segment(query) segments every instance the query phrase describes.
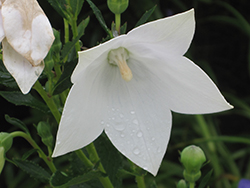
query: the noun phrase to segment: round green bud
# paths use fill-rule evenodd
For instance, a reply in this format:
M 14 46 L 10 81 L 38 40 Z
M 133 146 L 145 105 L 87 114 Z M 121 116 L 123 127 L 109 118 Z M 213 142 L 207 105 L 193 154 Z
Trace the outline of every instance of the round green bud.
M 108 6 L 112 13 L 113 12 L 115 14 L 120 14 L 124 12 L 127 8 L 129 3 L 129 0 L 107 0 L 107 2 Z
M 54 141 L 51 131 L 50 125 L 46 122 L 41 121 L 41 122 L 38 123 L 37 127 L 37 131 L 39 135 L 42 139 L 42 141 L 46 146 L 51 147 L 53 146 L 53 141 Z
M 202 165 L 206 160 L 206 158 L 204 152 L 200 149 L 202 148 L 192 145 L 185 148 L 184 149 L 181 153 L 181 161 L 185 168 L 187 173 L 197 173 L 199 172 Z
M 11 134 L 5 132 L 1 132 L 0 135 L 0 147 L 3 147 L 4 148 L 4 152 L 6 152 L 11 148 L 13 141 L 13 136 L 12 138 Z
M 186 184 L 185 180 L 181 179 L 177 184 L 177 188 L 187 188 L 187 184 Z

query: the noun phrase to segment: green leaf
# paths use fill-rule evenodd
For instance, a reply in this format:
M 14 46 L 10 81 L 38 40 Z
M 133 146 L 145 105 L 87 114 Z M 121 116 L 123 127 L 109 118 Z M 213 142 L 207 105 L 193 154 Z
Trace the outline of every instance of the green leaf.
M 109 139 L 104 135 L 106 134 L 102 134 L 94 143 L 96 148 L 102 164 L 108 175 L 112 183 L 115 187 L 120 187 L 122 182 L 121 176 L 120 178 L 118 174 L 120 168 L 121 170 L 123 166 L 123 164 L 122 157 L 120 153 L 112 144 Z
M 49 110 L 47 106 L 39 100 L 33 97 L 30 93 L 25 95 L 18 91 L 0 91 L 0 95 L 8 101 L 16 105 L 23 105 L 31 107 L 39 110 L 45 113 L 48 113 Z
M 74 177 L 71 177 L 64 173 L 59 171 L 56 171 L 52 176 L 50 180 L 51 187 L 52 186 L 56 188 L 65 188 L 74 185 L 80 184 L 91 180 L 96 179 L 100 177 L 103 177 L 103 174 L 101 172 L 97 171 L 91 171 L 85 174 Z
M 120 34 L 125 34 L 127 29 L 127 22 L 123 24 L 120 28 Z
M 0 84 L 1 84 L 7 87 L 14 88 L 18 88 L 18 87 L 15 80 L 14 79 L 11 75 L 7 70 L 4 65 L 2 61 L 0 61 Z
M 29 134 L 29 131 L 25 124 L 20 120 L 16 118 L 13 118 L 12 116 L 12 118 L 7 115 L 5 115 L 5 120 L 9 123 L 19 128 Z
M 78 31 L 78 36 L 70 42 L 66 43 L 63 47 L 62 51 L 62 55 L 61 59 L 64 59 L 71 51 L 74 47 L 76 43 L 84 34 L 85 29 L 87 26 L 89 22 L 89 19 L 91 18 L 88 17 L 80 23 L 77 29 Z
M 201 182 L 198 188 L 204 188 L 208 183 L 212 175 L 213 171 L 213 169 L 209 171 L 204 177 L 201 181 Z
M 66 7 L 65 5 L 67 4 L 65 0 L 47 0 L 51 5 L 63 18 L 68 19 L 69 16 L 67 12 Z
M 73 12 L 75 15 L 75 17 L 77 17 L 81 10 L 84 2 L 84 0 L 70 0 L 70 4 Z
M 149 10 L 145 12 L 138 22 L 136 23 L 135 27 L 137 27 L 145 23 L 152 14 L 154 11 L 157 5 L 154 6 L 154 7 Z
M 71 62 L 67 62 L 64 67 L 64 71 L 58 81 L 55 85 L 53 89 L 53 95 L 56 95 L 61 93 L 65 90 L 71 87 L 72 85 L 70 78 L 75 67 L 77 63 L 77 60 L 75 60 Z
M 24 160 L 25 161 L 18 159 L 14 159 L 13 161 L 15 162 L 17 166 L 27 173 L 32 177 L 42 182 L 47 183 L 48 183 L 50 178 L 50 174 L 43 168 L 37 164 L 32 161 Z
M 31 155 L 36 152 L 37 152 L 37 149 L 32 149 L 23 154 L 22 159 L 22 161 L 25 160 Z
M 108 28 L 103 17 L 101 12 L 91 0 L 87 0 L 87 1 L 92 9 L 96 17 L 100 24 L 107 33 L 107 34 L 111 36 L 112 35 L 110 30 Z

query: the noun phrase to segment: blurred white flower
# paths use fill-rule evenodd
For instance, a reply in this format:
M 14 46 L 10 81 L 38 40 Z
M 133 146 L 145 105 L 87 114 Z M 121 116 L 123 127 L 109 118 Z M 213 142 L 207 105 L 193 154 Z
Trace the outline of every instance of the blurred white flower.
M 86 146 L 97 138 L 104 130 L 115 147 L 124 155 L 136 164 L 154 175 L 156 175 L 166 150 L 170 135 L 172 122 L 171 111 L 188 114 L 201 114 L 218 112 L 231 109 L 231 105 L 227 103 L 212 80 L 196 65 L 190 60 L 183 56 L 189 47 L 194 34 L 195 27 L 194 10 L 192 10 L 170 17 L 151 22 L 134 29 L 127 34 L 119 36 L 105 43 L 88 50 L 79 53 L 79 62 L 72 75 L 71 79 L 74 84 L 71 89 L 66 102 L 57 135 L 57 139 L 53 157 L 59 156 Z
M 3 51 L 3 62 L 6 68 L 15 79 L 19 87 L 24 94 L 28 93 L 33 85 L 36 81 L 42 72 L 44 67 L 43 59 L 45 58 L 53 42 L 54 38 L 53 32 L 52 28 L 48 19 L 39 5 L 36 0 L 1 0 L 0 3 L 1 10 L 0 19 L 0 41 L 2 41 Z

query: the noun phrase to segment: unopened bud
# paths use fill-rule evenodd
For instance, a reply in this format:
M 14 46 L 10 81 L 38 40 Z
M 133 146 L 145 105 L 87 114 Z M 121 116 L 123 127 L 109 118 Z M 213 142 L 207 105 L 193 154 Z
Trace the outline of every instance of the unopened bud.
M 5 132 L 1 132 L 0 135 L 0 147 L 3 147 L 4 148 L 4 152 L 6 152 L 11 148 L 13 141 L 13 136 L 12 138 L 11 134 Z
M 37 131 L 42 140 L 43 143 L 47 146 L 51 148 L 52 148 L 53 144 L 53 137 L 51 131 L 50 125 L 48 123 L 44 122 L 39 122 L 37 126 Z
M 107 2 L 108 6 L 112 13 L 113 12 L 115 14 L 120 14 L 124 12 L 127 8 L 129 3 L 129 0 L 108 0 Z
M 187 184 L 186 184 L 185 180 L 181 179 L 183 180 L 180 180 L 177 184 L 177 188 L 187 188 Z

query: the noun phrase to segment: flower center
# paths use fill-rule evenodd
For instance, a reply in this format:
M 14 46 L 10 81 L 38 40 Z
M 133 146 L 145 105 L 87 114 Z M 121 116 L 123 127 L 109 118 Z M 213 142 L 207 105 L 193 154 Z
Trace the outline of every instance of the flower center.
M 129 55 L 127 50 L 125 48 L 121 47 L 119 47 L 119 48 L 111 50 L 108 55 L 108 62 L 111 64 L 115 65 L 119 67 L 122 78 L 126 81 L 130 81 L 131 80 L 133 76 L 131 71 L 127 64 L 127 60 L 129 59 Z

